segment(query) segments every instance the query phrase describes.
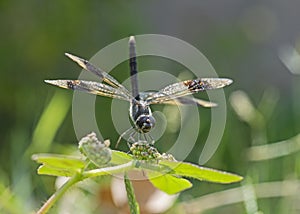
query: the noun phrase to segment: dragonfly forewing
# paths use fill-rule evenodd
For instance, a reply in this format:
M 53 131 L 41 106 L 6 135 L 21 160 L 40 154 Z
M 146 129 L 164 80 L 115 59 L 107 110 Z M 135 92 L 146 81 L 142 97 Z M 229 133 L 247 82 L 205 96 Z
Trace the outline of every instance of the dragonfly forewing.
M 221 88 L 231 84 L 233 82 L 231 79 L 225 78 L 199 78 L 201 79 L 189 80 L 188 80 L 172 84 L 166 87 L 146 98 L 146 101 L 150 104 L 164 103 L 170 100 L 193 94 L 198 92 L 203 91 Z
M 103 96 L 120 99 L 124 100 L 129 101 L 131 100 L 131 96 L 129 96 L 122 91 L 118 88 L 114 88 L 108 85 L 96 82 L 91 81 L 77 80 L 45 80 L 45 82 L 62 88 L 86 92 L 92 94 Z
M 80 66 L 84 69 L 93 73 L 106 83 L 115 88 L 120 88 L 121 91 L 125 94 L 130 95 L 130 92 L 121 84 L 114 78 L 110 75 L 104 71 L 103 71 L 95 66 L 87 60 L 81 58 L 68 53 L 65 53 L 65 55 L 74 61 Z

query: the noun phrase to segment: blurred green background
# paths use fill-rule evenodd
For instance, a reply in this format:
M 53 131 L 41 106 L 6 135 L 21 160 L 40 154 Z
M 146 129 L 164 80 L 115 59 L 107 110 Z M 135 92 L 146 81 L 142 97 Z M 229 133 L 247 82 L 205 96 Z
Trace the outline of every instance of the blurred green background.
M 194 187 L 180 195 L 176 206 L 172 208 L 174 212 L 185 206 L 192 208 L 191 201 L 196 200 L 195 213 L 299 213 L 300 209 L 299 203 L 300 198 L 296 191 L 299 187 L 300 163 L 299 155 L 300 139 L 296 137 L 300 130 L 300 101 L 299 97 L 300 87 L 300 48 L 299 1 L 215 1 L 78 1 L 12 1 L 2 0 L 0 4 L 0 79 L 1 83 L 0 108 L 0 213 L 29 213 L 35 210 L 55 191 L 54 186 L 55 178 L 35 175 L 37 166 L 30 158 L 33 153 L 51 152 L 56 153 L 70 153 L 76 150 L 77 141 L 73 128 L 71 110 L 72 92 L 44 84 L 43 79 L 67 78 L 76 79 L 81 69 L 64 56 L 65 52 L 75 53 L 88 59 L 105 46 L 117 40 L 133 35 L 152 33 L 169 35 L 184 40 L 199 49 L 210 61 L 219 75 L 233 78 L 234 84 L 225 89 L 228 109 L 226 128 L 220 147 L 206 166 L 229 171 L 245 176 L 243 184 L 225 185 L 208 184 L 193 181 Z M 102 133 L 114 143 L 118 137 L 110 117 L 110 100 L 106 98 L 97 98 L 96 109 L 101 121 L 99 125 Z M 201 122 L 201 132 L 197 144 L 187 160 L 196 164 L 209 128 L 210 110 L 200 108 Z M 171 70 L 163 66 L 174 66 L 174 75 L 179 75 L 180 69 L 168 62 L 140 60 L 140 70 L 157 68 Z M 206 194 L 215 194 L 212 198 L 219 196 L 225 194 L 212 209 L 204 210 L 204 204 L 215 204 L 211 201 L 201 201 Z M 128 77 L 126 73 L 119 74 L 117 69 L 128 69 L 126 62 L 111 72 L 120 82 Z M 233 192 L 227 193 L 222 191 L 234 188 L 244 196 L 238 198 Z M 164 136 L 165 138 L 176 137 L 176 133 L 172 136 Z

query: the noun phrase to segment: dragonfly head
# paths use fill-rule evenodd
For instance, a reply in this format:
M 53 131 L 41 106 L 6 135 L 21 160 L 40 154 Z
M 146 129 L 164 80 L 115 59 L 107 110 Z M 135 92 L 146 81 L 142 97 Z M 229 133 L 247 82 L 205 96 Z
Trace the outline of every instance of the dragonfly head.
M 138 129 L 138 131 L 142 133 L 146 133 L 150 131 L 155 125 L 155 120 L 153 116 L 151 115 L 147 115 L 143 114 L 138 117 L 136 121 L 136 125 Z

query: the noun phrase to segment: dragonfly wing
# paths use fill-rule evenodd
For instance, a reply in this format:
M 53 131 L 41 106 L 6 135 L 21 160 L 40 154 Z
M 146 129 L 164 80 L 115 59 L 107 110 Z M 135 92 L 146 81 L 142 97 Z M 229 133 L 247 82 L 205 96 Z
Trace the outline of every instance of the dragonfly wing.
M 120 88 L 120 90 L 124 93 L 128 95 L 130 95 L 130 93 L 126 88 L 110 75 L 104 71 L 103 71 L 92 64 L 87 60 L 81 58 L 68 53 L 65 53 L 65 55 L 74 61 L 80 66 L 84 69 L 93 73 L 99 77 L 100 77 L 100 79 L 114 88 Z
M 108 85 L 96 82 L 91 81 L 75 80 L 45 80 L 45 82 L 62 88 L 76 90 L 86 92 L 92 94 L 109 97 L 114 98 L 116 98 L 124 100 L 131 101 L 132 98 L 130 94 L 129 96 L 122 91 L 118 88 L 114 88 Z
M 178 97 L 178 98 L 167 100 L 169 101 L 165 101 L 162 103 L 161 104 L 180 105 L 195 105 L 205 107 L 216 107 L 217 105 L 216 103 L 200 99 L 192 97 Z M 143 92 L 140 94 L 142 99 L 147 99 L 155 94 L 155 92 Z M 154 104 L 159 104 L 161 103 L 156 102 L 158 103 L 151 103 Z
M 154 104 L 163 103 L 167 101 L 188 95 L 190 95 L 198 92 L 203 91 L 221 88 L 231 84 L 233 82 L 231 79 L 223 78 L 199 78 L 201 79 L 189 80 L 188 80 L 172 84 L 151 95 L 146 98 L 146 101 L 150 104 Z
M 212 102 L 200 99 L 187 97 L 181 97 L 167 101 L 164 102 L 164 104 L 181 105 L 195 105 L 205 107 L 216 107 L 217 105 L 217 104 Z

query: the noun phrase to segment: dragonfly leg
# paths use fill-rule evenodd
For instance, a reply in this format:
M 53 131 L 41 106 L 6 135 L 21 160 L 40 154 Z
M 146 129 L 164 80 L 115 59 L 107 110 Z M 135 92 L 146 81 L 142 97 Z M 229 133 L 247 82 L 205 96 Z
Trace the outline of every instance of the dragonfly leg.
M 137 132 L 133 130 L 134 131 L 130 134 L 129 139 L 129 141 L 130 139 L 133 144 L 135 141 L 134 136 L 135 136 Z
M 117 148 L 121 140 L 126 134 L 134 129 L 133 127 L 132 127 L 128 129 L 120 135 L 116 144 L 115 148 Z M 132 135 L 131 133 L 130 137 Z
M 149 134 L 150 140 L 151 138 L 151 143 L 150 144 L 154 145 L 155 141 L 153 137 Z

